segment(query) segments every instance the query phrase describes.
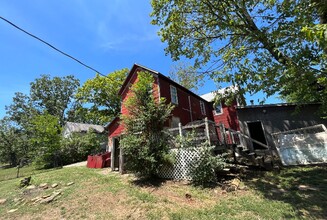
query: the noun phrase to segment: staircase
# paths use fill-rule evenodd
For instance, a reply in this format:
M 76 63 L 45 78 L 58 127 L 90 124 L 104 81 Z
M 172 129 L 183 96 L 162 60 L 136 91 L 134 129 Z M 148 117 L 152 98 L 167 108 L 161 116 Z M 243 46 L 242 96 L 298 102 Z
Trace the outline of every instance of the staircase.
M 222 143 L 226 148 L 231 150 L 233 154 L 234 159 L 234 163 L 244 164 L 258 166 L 267 169 L 271 169 L 273 166 L 273 157 L 272 152 L 270 146 L 262 143 L 252 138 L 247 135 L 229 128 L 225 128 L 222 124 L 218 125 L 220 133 L 219 135 Z M 255 143 L 262 147 L 262 149 L 257 149 L 253 150 L 246 147 L 247 142 Z

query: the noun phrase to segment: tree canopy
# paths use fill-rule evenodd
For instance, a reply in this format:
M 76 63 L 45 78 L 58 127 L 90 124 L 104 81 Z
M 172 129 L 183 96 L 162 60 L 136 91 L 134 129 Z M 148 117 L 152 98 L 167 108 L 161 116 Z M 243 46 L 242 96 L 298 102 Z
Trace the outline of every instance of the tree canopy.
M 119 114 L 121 102 L 118 92 L 122 85 L 124 81 L 129 70 L 126 68 L 119 70 L 115 71 L 107 75 L 107 77 L 103 77 L 97 74 L 95 78 L 87 80 L 78 90 L 76 97 L 77 101 L 76 105 L 74 109 L 77 112 L 71 112 L 77 116 L 80 115 L 84 116 L 80 120 L 81 122 L 85 122 L 97 124 L 104 124 L 110 121 Z
M 22 134 L 19 129 L 12 125 L 11 121 L 6 118 L 4 118 L 0 120 L 0 162 L 3 163 L 8 163 L 13 166 L 16 166 L 19 162 L 22 159 L 27 157 L 28 150 L 28 146 L 27 142 L 28 142 L 26 135 Z
M 172 66 L 169 75 L 171 79 L 188 89 L 194 91 L 192 92 L 196 92 L 198 91 L 198 87 L 202 85 L 203 75 L 198 76 L 197 69 L 193 67 L 193 66 L 186 62 L 178 62 Z
M 322 102 L 327 110 L 326 89 L 326 23 L 327 11 L 326 0 L 298 0 L 294 1 L 270 0 L 246 0 L 242 1 L 230 0 L 190 0 L 186 1 L 168 0 L 152 0 L 152 24 L 161 26 L 159 34 L 168 45 L 165 50 L 176 60 L 183 56 L 195 60 L 195 67 L 202 67 L 204 73 L 209 75 L 218 82 L 228 82 L 238 86 L 240 93 L 264 91 L 268 96 L 278 93 L 283 97 L 299 102 Z
M 73 102 L 73 98 L 76 91 L 79 86 L 79 80 L 72 75 L 63 77 L 54 77 L 52 78 L 48 75 L 41 75 L 41 77 L 30 83 L 30 94 L 24 94 L 20 92 L 15 93 L 12 104 L 6 107 L 7 113 L 12 121 L 16 122 L 19 126 L 23 127 L 27 127 L 32 117 L 39 114 L 47 113 L 53 116 L 57 117 L 61 125 L 63 125 L 65 120 L 67 120 L 67 112 Z
M 39 168 L 50 167 L 56 167 L 60 165 L 59 162 L 61 160 L 60 155 L 60 148 L 61 150 L 60 141 L 62 136 L 61 133 L 61 127 L 59 122 L 58 117 L 52 115 L 47 113 L 42 114 L 34 116 L 31 121 L 31 125 L 28 127 L 29 133 L 28 140 L 30 144 L 31 149 L 29 153 L 30 157 L 33 161 Z

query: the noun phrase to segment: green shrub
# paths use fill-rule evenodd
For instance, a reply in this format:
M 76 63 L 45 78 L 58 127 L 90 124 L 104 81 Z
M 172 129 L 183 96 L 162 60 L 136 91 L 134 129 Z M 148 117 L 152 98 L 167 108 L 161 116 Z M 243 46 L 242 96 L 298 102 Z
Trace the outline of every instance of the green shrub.
M 101 151 L 100 146 L 102 140 L 103 142 L 106 137 L 105 135 L 100 135 L 95 133 L 90 130 L 86 134 L 84 133 L 75 133 L 71 134 L 68 138 L 62 138 L 61 145 L 61 157 L 62 163 L 63 165 L 77 162 L 84 161 L 86 160 L 88 155 L 93 154 L 99 153 Z
M 225 158 L 226 154 L 215 155 L 213 151 L 215 146 L 211 146 L 208 141 L 198 144 L 196 140 L 196 131 L 192 131 L 187 133 L 183 136 L 177 136 L 175 139 L 175 143 L 177 147 L 187 148 L 199 153 L 199 156 L 193 161 L 190 172 L 189 174 L 191 178 L 194 185 L 204 186 L 215 183 L 217 180 L 217 174 L 216 176 L 217 171 L 224 169 L 226 162 Z
M 121 117 L 126 129 L 125 134 L 120 142 L 126 157 L 125 164 L 126 169 L 143 177 L 150 177 L 157 174 L 161 166 L 171 161 L 169 154 L 169 136 L 164 131 L 164 124 L 169 116 L 173 108 L 170 104 L 166 104 L 166 99 L 155 99 L 152 94 L 153 84 L 154 80 L 152 75 L 141 71 L 138 75 L 138 80 L 131 88 L 131 93 L 124 104 L 130 114 Z
M 224 168 L 226 164 L 224 154 L 218 155 L 214 155 L 213 151 L 214 147 L 212 146 L 207 142 L 205 142 L 198 147 L 193 149 L 195 150 L 196 148 L 198 152 L 200 152 L 199 156 L 194 162 L 190 172 L 190 175 L 192 179 L 192 183 L 195 185 L 205 186 L 209 184 L 213 184 L 217 182 L 217 177 L 216 173 Z

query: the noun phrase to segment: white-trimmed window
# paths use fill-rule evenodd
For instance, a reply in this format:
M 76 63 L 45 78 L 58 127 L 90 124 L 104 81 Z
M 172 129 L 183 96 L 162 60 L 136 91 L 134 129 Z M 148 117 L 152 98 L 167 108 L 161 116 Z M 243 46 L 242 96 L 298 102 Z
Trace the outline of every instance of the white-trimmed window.
M 206 111 L 204 102 L 202 101 L 200 101 L 200 107 L 202 115 L 206 115 Z
M 221 102 L 220 102 L 216 104 L 215 107 L 215 114 L 218 115 L 223 113 L 222 104 Z
M 175 86 L 170 85 L 171 100 L 171 103 L 176 104 L 178 104 L 178 99 L 177 90 Z

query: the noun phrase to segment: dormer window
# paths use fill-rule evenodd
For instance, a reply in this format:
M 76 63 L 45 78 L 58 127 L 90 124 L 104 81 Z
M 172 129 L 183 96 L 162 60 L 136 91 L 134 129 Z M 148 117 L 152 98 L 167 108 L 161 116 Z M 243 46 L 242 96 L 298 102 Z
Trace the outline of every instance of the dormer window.
M 220 102 L 216 104 L 215 107 L 215 115 L 218 115 L 223 113 L 222 104 L 221 102 Z
M 171 100 L 171 103 L 174 104 L 178 104 L 178 101 L 177 90 L 175 86 L 170 85 Z

